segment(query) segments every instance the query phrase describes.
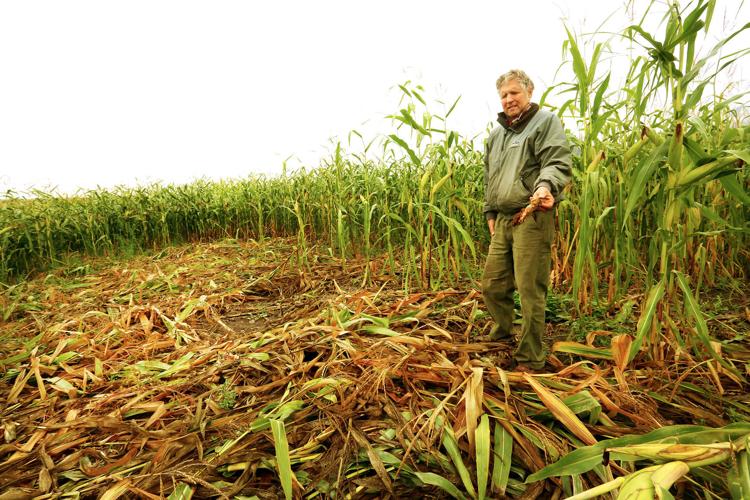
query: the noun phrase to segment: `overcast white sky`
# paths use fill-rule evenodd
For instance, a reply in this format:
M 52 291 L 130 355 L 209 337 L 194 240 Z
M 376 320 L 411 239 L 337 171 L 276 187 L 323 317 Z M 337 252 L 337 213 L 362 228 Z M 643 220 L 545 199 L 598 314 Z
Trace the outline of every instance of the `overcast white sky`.
M 431 89 L 430 96 L 451 100 L 463 96 L 451 127 L 467 135 L 481 134 L 500 108 L 493 82 L 501 72 L 514 67 L 524 68 L 537 83 L 536 97 L 550 84 L 561 61 L 564 19 L 577 31 L 594 31 L 607 16 L 625 5 L 624 0 L 425 1 L 285 0 L 261 2 L 228 0 L 217 2 L 184 0 L 74 1 L 15 1 L 0 2 L 0 191 L 34 188 L 72 192 L 76 189 L 155 182 L 180 183 L 203 177 L 214 179 L 278 173 L 285 158 L 294 156 L 289 165 L 317 165 L 331 136 L 345 137 L 349 129 L 365 129 L 369 135 L 389 130 L 385 115 L 396 110 L 398 95 L 392 87 L 409 78 Z M 626 26 L 627 17 L 622 10 L 614 26 Z

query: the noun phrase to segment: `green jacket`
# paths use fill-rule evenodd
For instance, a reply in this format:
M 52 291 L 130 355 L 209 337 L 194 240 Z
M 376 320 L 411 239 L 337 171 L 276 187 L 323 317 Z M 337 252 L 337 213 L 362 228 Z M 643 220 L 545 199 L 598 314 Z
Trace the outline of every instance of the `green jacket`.
M 570 148 L 560 120 L 557 116 L 532 104 L 530 108 L 517 124 L 509 125 L 504 113 L 500 113 L 498 121 L 502 125 L 492 130 L 486 143 L 484 184 L 485 196 L 484 212 L 487 219 L 512 215 L 527 205 L 532 194 L 541 185 L 546 185 L 558 202 L 561 198 L 562 189 L 570 182 L 572 169 Z

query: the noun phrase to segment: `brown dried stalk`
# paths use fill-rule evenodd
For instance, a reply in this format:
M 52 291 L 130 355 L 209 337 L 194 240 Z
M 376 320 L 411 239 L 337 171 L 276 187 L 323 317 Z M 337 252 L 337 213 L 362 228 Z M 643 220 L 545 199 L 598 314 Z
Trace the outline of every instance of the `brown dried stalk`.
M 527 217 L 539 209 L 541 201 L 541 198 L 534 197 L 530 199 L 530 203 L 524 208 L 513 216 L 512 223 L 513 227 L 519 225 L 525 221 Z

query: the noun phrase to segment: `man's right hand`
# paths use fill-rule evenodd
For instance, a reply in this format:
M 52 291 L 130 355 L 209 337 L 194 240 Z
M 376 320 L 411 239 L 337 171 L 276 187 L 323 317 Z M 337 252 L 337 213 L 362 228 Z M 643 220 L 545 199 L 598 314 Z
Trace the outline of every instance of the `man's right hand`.
M 487 221 L 490 235 L 492 236 L 490 237 L 494 236 L 495 228 L 495 219 L 489 219 Z

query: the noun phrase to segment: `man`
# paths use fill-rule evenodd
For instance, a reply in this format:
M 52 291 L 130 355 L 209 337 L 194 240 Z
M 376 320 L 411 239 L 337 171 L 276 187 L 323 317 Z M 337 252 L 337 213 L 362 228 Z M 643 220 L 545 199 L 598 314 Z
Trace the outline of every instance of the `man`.
M 527 74 L 519 70 L 512 70 L 500 76 L 496 83 L 500 96 L 503 112 L 498 115 L 500 125 L 491 132 L 487 141 L 485 157 L 485 200 L 484 211 L 491 237 L 491 241 L 482 279 L 482 287 L 484 302 L 494 322 L 490 335 L 491 340 L 511 339 L 514 314 L 513 292 L 517 287 L 521 300 L 522 326 L 513 364 L 516 370 L 533 372 L 544 369 L 546 356 L 543 345 L 545 326 L 544 317 L 551 262 L 551 246 L 554 234 L 554 206 L 571 177 L 571 160 L 570 149 L 560 119 L 531 101 L 534 86 Z M 533 200 L 539 202 L 537 211 L 516 226 L 512 225 L 512 217 Z

